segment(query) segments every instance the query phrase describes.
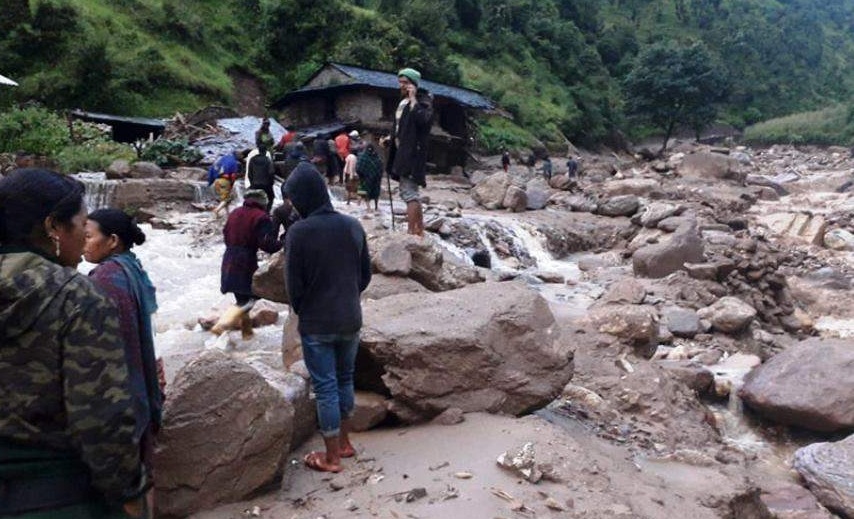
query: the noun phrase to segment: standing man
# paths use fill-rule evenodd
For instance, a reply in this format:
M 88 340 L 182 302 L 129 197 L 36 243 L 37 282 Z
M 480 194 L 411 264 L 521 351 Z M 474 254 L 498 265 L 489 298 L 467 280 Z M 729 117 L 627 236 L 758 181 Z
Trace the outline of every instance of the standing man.
M 408 234 L 423 236 L 424 229 L 419 187 L 426 187 L 426 169 L 429 135 L 433 117 L 433 97 L 427 90 L 417 87 L 421 80 L 421 75 L 416 69 L 404 68 L 397 73 L 402 99 L 396 111 L 389 158 L 387 167 L 390 177 L 399 181 L 400 196 L 407 205 L 407 216 Z
M 362 321 L 360 294 L 369 284 L 371 277 L 371 264 L 364 230 L 355 218 L 336 212 L 331 205 L 327 187 L 317 169 L 309 162 L 301 162 L 293 171 L 282 189 L 301 217 L 286 233 L 285 282 L 292 308 L 298 316 L 303 355 L 316 396 L 318 420 L 326 452 L 310 452 L 303 460 L 310 469 L 327 472 L 341 472 L 341 458 L 353 457 L 356 453 L 349 439 L 349 419 L 354 408 L 354 386 L 353 377 Z
M 509 152 L 505 149 L 502 149 L 501 161 L 502 167 L 505 173 L 508 172 L 511 160 Z
M 266 207 L 268 214 L 272 206 L 274 199 L 274 194 L 273 187 L 275 179 L 275 172 L 273 163 L 263 143 L 258 148 L 258 153 L 250 159 L 247 165 L 247 176 L 249 183 L 249 189 L 263 190 L 267 196 L 267 202 Z

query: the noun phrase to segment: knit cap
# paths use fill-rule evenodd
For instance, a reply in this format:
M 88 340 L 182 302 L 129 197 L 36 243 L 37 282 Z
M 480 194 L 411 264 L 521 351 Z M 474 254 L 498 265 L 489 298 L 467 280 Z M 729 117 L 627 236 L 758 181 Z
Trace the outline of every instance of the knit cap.
M 421 80 L 421 74 L 416 70 L 412 68 L 403 68 L 398 73 L 398 77 L 405 77 L 415 85 L 417 86 Z
M 267 195 L 265 191 L 257 189 L 249 189 L 244 194 L 244 199 L 254 199 L 261 203 L 262 205 L 266 205 L 268 201 Z

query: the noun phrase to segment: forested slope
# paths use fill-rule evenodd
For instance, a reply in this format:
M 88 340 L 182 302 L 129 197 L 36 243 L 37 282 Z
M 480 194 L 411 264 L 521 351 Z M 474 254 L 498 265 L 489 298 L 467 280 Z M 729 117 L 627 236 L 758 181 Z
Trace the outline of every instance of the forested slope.
M 652 44 L 673 40 L 676 45 L 704 44 L 723 78 L 718 119 L 740 126 L 782 115 L 847 102 L 854 88 L 854 0 L 322 0 L 44 0 L 3 0 L 3 15 L 0 19 L 0 72 L 18 80 L 21 88 L 0 90 L 2 105 L 35 100 L 54 108 L 80 108 L 135 115 L 168 116 L 178 110 L 192 110 L 210 102 L 230 103 L 233 95 L 230 74 L 239 71 L 261 78 L 270 98 L 299 86 L 326 59 L 390 71 L 407 64 L 421 69 L 426 78 L 477 88 L 496 100 L 514 116 L 516 127 L 502 122 L 484 122 L 481 133 L 486 138 L 507 143 L 533 136 L 549 142 L 561 142 L 564 137 L 583 144 L 603 141 L 617 130 L 640 136 L 646 128 L 628 112 L 626 81 L 637 55 Z

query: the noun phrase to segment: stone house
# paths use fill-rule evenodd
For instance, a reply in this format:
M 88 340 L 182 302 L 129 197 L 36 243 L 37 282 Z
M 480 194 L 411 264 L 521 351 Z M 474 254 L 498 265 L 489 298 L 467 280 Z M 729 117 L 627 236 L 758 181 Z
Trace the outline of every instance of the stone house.
M 391 133 L 395 112 L 400 100 L 399 86 L 396 74 L 330 62 L 321 67 L 301 88 L 285 95 L 271 105 L 279 113 L 279 120 L 289 128 L 310 137 L 336 135 L 341 131 L 356 129 L 374 140 Z M 453 166 L 465 166 L 470 140 L 469 111 L 496 111 L 496 104 L 477 91 L 424 80 L 419 84 L 433 94 L 435 114 L 431 137 L 429 164 L 434 172 L 448 172 Z

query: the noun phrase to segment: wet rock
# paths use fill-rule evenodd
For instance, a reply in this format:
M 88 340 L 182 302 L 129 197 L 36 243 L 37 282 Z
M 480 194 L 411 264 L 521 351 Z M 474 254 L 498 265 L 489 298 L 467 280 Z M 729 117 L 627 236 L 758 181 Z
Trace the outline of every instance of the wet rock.
M 822 245 L 825 231 L 827 227 L 827 223 L 824 217 L 820 215 L 814 215 L 807 213 L 773 213 L 766 215 L 761 215 L 758 219 L 758 223 L 766 227 L 776 234 L 799 240 L 808 244 L 817 245 Z
M 202 168 L 182 166 L 170 171 L 166 173 L 167 178 L 169 178 L 186 181 L 197 182 L 205 182 L 207 179 L 207 170 Z
M 629 179 L 614 181 L 609 181 L 602 186 L 602 190 L 603 194 L 609 197 L 614 197 L 624 195 L 633 195 L 637 197 L 646 197 L 652 192 L 659 189 L 661 187 L 659 182 L 653 179 L 635 178 L 637 179 Z
M 654 307 L 643 305 L 607 305 L 602 307 L 595 308 L 588 313 L 588 317 L 599 332 L 609 334 L 639 346 L 647 346 L 656 341 L 658 332 L 658 315 Z
M 768 509 L 774 519 L 833 519 L 832 515 L 818 503 L 815 496 L 802 486 L 794 484 L 778 482 L 769 487 L 763 486 L 760 496 L 761 501 Z
M 465 419 L 463 410 L 456 408 L 449 408 L 437 416 L 432 421 L 432 423 L 449 426 L 458 424 L 463 422 Z
M 194 202 L 196 195 L 196 185 L 192 183 L 169 179 L 127 179 L 116 183 L 111 199 L 107 201 L 109 206 L 124 210 L 135 210 L 141 207 L 148 207 L 159 203 Z
M 407 276 L 432 291 L 448 290 L 483 281 L 483 276 L 475 267 L 445 261 L 442 250 L 431 241 L 405 234 L 388 234 L 369 237 L 369 249 L 373 255 L 372 262 L 377 270 L 382 269 L 388 272 L 402 272 L 406 270 L 406 259 L 408 254 L 410 266 Z
M 503 207 L 503 201 L 510 183 L 509 176 L 505 173 L 496 173 L 485 178 L 476 184 L 471 190 L 471 196 L 473 200 L 482 206 L 488 209 L 499 209 Z
M 577 186 L 577 181 L 564 174 L 559 174 L 557 175 L 553 175 L 549 182 L 549 186 L 554 189 L 562 191 L 570 191 L 574 190 Z
M 604 304 L 628 304 L 637 305 L 642 303 L 647 293 L 643 285 L 635 279 L 630 278 L 626 278 L 618 281 L 611 285 L 599 301 Z
M 718 266 L 714 263 L 685 263 L 684 267 L 690 277 L 699 280 L 716 280 L 718 277 Z
M 663 231 L 671 233 L 676 231 L 680 227 L 691 222 L 693 218 L 686 216 L 672 216 L 662 220 L 658 223 L 657 228 Z
M 241 500 L 272 481 L 280 470 L 286 454 L 290 449 L 293 432 L 294 407 L 253 368 L 245 363 L 231 359 L 221 351 L 208 351 L 182 369 L 171 384 L 164 410 L 164 424 L 159 434 L 155 460 L 158 470 L 156 485 L 158 514 L 165 516 L 186 516 L 219 504 Z
M 681 176 L 702 179 L 709 181 L 716 180 L 734 180 L 741 183 L 746 177 L 746 174 L 742 173 L 738 162 L 732 158 L 721 154 L 715 153 L 699 152 L 693 154 L 687 155 L 679 166 L 678 171 Z
M 599 204 L 597 211 L 600 215 L 613 217 L 624 216 L 630 216 L 636 213 L 640 204 L 638 197 L 633 195 L 622 195 L 609 198 Z
M 128 177 L 138 179 L 156 179 L 163 178 L 165 175 L 164 171 L 156 164 L 151 162 L 140 161 L 131 164 Z
M 670 332 L 677 337 L 690 338 L 694 337 L 700 330 L 699 318 L 696 311 L 690 309 L 678 307 L 665 307 L 662 311 L 662 321 Z
M 524 212 L 527 207 L 527 195 L 524 189 L 512 185 L 507 188 L 502 204 L 502 206 L 512 212 Z
M 291 311 L 288 315 L 283 326 L 282 343 L 282 358 L 284 367 L 287 369 L 296 362 L 302 360 L 302 355 L 301 338 L 298 329 L 299 318 L 297 314 Z
M 759 186 L 772 189 L 777 196 L 777 198 L 789 195 L 788 191 L 779 183 L 770 177 L 764 176 L 765 175 L 748 174 L 744 182 L 748 185 Z
M 677 205 L 661 202 L 652 202 L 644 207 L 642 211 L 636 216 L 638 224 L 648 228 L 655 228 L 663 220 L 677 214 L 681 211 L 681 207 Z
M 704 259 L 704 246 L 697 228 L 696 220 L 691 220 L 680 227 L 672 235 L 669 241 L 665 243 L 645 246 L 635 252 L 632 257 L 633 271 L 636 276 L 655 278 L 660 278 L 684 268 L 684 263 L 701 263 Z
M 799 343 L 779 353 L 749 374 L 740 393 L 746 404 L 765 417 L 778 422 L 824 432 L 854 429 L 854 379 L 851 375 L 854 370 L 854 343 L 850 340 L 813 338 Z
M 700 318 L 709 320 L 712 324 L 714 329 L 726 333 L 734 333 L 744 330 L 756 316 L 757 312 L 755 308 L 736 297 L 728 296 L 720 299 L 713 304 L 705 308 L 699 310 L 697 313 Z
M 106 169 L 106 179 L 121 179 L 130 177 L 131 169 L 129 161 L 121 159 L 116 159 Z
M 422 293 L 429 292 L 428 289 L 416 281 L 409 278 L 405 278 L 396 276 L 389 276 L 382 274 L 374 274 L 368 287 L 362 294 L 362 299 L 379 299 L 393 295 L 407 293 Z
M 279 314 L 282 307 L 268 301 L 262 300 L 258 300 L 248 314 L 252 322 L 252 327 L 262 327 L 277 324 L 279 320 Z
M 253 276 L 252 283 L 252 289 L 254 294 L 264 299 L 279 303 L 289 304 L 289 299 L 284 282 L 285 254 L 283 250 L 271 255 L 267 262 L 260 264 L 258 269 Z
M 372 265 L 376 272 L 390 276 L 401 276 L 405 277 L 409 275 L 412 269 L 412 255 L 408 249 L 406 243 L 399 241 L 392 241 L 375 253 L 372 259 Z
M 850 251 L 854 250 L 854 234 L 843 229 L 834 229 L 824 234 L 823 242 L 826 247 L 834 250 L 843 251 Z
M 351 430 L 355 432 L 360 432 L 369 430 L 383 422 L 386 418 L 388 414 L 386 403 L 386 397 L 377 394 L 364 391 L 355 391 L 355 405 L 353 413 L 350 419 Z
M 566 208 L 576 212 L 580 212 L 593 213 L 597 211 L 598 203 L 589 197 L 581 194 L 556 193 L 549 198 L 549 204 L 557 206 L 557 207 Z
M 713 373 L 703 366 L 687 360 L 664 360 L 657 363 L 677 379 L 683 382 L 686 386 L 700 394 L 705 394 L 710 392 L 713 386 L 714 378 Z
M 527 209 L 532 210 L 537 210 L 545 208 L 548 203 L 551 193 L 549 186 L 544 179 L 536 178 L 528 182 L 526 186 L 527 200 Z
M 794 457 L 793 466 L 806 481 L 810 489 L 824 506 L 845 518 L 854 518 L 854 436 L 850 436 L 842 441 L 831 443 L 816 443 L 798 450 Z
M 503 283 L 480 283 L 449 292 L 422 294 L 403 294 L 365 303 L 361 351 L 384 370 L 382 382 L 392 396 L 391 410 L 403 420 L 409 422 L 428 419 L 454 406 L 466 412 L 479 411 L 518 414 L 543 406 L 556 396 L 572 376 L 572 352 L 569 343 L 561 340 L 548 304 L 535 292 L 519 281 Z

